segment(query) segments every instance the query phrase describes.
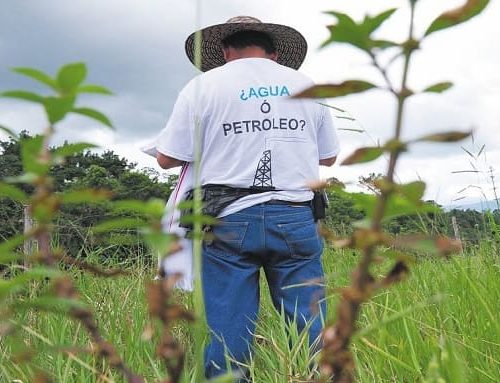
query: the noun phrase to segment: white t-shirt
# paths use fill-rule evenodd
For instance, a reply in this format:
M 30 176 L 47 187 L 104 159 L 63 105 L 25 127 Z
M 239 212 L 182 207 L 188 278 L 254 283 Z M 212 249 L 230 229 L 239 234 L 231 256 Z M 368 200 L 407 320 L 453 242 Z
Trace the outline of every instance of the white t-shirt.
M 198 76 L 189 82 L 179 95 L 168 123 L 158 138 L 156 149 L 164 155 L 188 162 L 195 161 L 195 122 L 199 121 L 201 155 L 200 170 L 201 184 L 221 184 L 236 187 L 274 187 L 275 191 L 249 195 L 238 200 L 225 209 L 221 216 L 231 214 L 250 206 L 274 199 L 299 202 L 310 200 L 313 195 L 306 184 L 319 179 L 319 160 L 336 156 L 339 150 L 339 143 L 329 110 L 314 100 L 302 99 L 292 99 L 288 97 L 314 85 L 308 77 L 296 71 L 265 58 L 246 58 L 232 61 Z

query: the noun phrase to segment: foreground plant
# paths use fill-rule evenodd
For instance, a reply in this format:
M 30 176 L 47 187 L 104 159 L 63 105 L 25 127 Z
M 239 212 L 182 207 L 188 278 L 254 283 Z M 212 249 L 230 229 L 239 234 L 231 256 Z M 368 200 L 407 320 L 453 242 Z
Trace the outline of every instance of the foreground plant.
M 93 312 L 89 306 L 83 303 L 70 274 L 62 270 L 59 265 L 75 267 L 99 276 L 113 276 L 126 272 L 121 270 L 104 270 L 92 264 L 67 256 L 64 249 L 52 247 L 53 223 L 63 204 L 97 203 L 107 201 L 115 213 L 132 213 L 137 217 L 117 218 L 102 223 L 93 229 L 96 234 L 118 229 L 135 229 L 141 232 L 145 241 L 154 252 L 166 256 L 176 250 L 176 239 L 163 233 L 161 229 L 161 219 L 164 209 L 164 201 L 152 200 L 147 202 L 135 201 L 110 201 L 112 194 L 106 190 L 83 189 L 55 193 L 49 172 L 53 166 L 63 164 L 66 157 L 96 146 L 88 143 L 73 143 L 51 150 L 48 144 L 55 131 L 55 125 L 71 113 L 79 114 L 96 120 L 108 127 L 112 127 L 110 120 L 102 113 L 92 108 L 76 106 L 77 97 L 83 93 L 110 95 L 110 91 L 98 85 L 83 84 L 87 73 L 84 63 L 74 63 L 63 66 L 54 78 L 34 68 L 15 68 L 14 72 L 27 76 L 49 87 L 55 93 L 45 96 L 22 90 L 4 91 L 1 96 L 38 103 L 44 108 L 48 121 L 48 127 L 42 135 L 20 139 L 21 152 L 24 174 L 0 182 L 0 197 L 12 199 L 26 206 L 35 223 L 31 231 L 16 236 L 0 244 L 0 268 L 2 275 L 0 282 L 0 335 L 14 334 L 24 324 L 15 322 L 16 314 L 23 310 L 37 309 L 67 315 L 79 322 L 86 331 L 92 343 L 92 352 L 107 361 L 110 366 L 120 372 L 129 383 L 145 382 L 144 378 L 130 369 L 117 352 L 116 347 L 102 336 Z M 172 277 L 163 281 L 153 282 L 148 286 L 148 301 L 151 317 L 157 317 L 162 323 L 161 338 L 157 353 L 158 357 L 163 360 L 169 377 L 164 382 L 176 383 L 180 381 L 184 363 L 184 352 L 180 346 L 171 336 L 170 329 L 173 322 L 179 319 L 193 320 L 192 316 L 169 298 L 176 277 Z M 15 250 L 26 240 L 36 240 L 37 250 L 30 257 Z M 33 350 L 22 348 L 11 356 L 29 362 L 34 355 Z M 26 295 L 35 280 L 49 281 L 51 287 L 46 293 L 43 284 L 31 289 L 31 295 Z M 37 378 L 40 382 L 51 381 L 50 375 L 43 371 Z M 14 137 L 14 132 L 0 125 L 1 130 Z M 16 265 L 24 259 L 25 268 L 20 268 Z M 88 350 L 76 350 L 75 352 L 88 352 Z M 32 194 L 24 191 L 32 189 Z
M 333 98 L 377 88 L 390 92 L 397 99 L 396 120 L 393 137 L 381 146 L 359 148 L 345 159 L 341 165 L 350 165 L 372 161 L 385 154 L 389 154 L 389 163 L 385 176 L 376 180 L 375 185 L 378 190 L 377 195 L 350 194 L 358 206 L 367 212 L 368 219 L 359 223 L 351 238 L 339 239 L 329 235 L 335 246 L 356 248 L 362 253 L 360 262 L 353 272 L 350 285 L 342 290 L 335 323 L 327 326 L 323 333 L 323 348 L 320 359 L 321 382 L 330 381 L 337 383 L 350 383 L 355 381 L 355 366 L 350 344 L 357 331 L 356 325 L 362 304 L 366 302 L 379 290 L 388 287 L 404 278 L 410 272 L 403 251 L 423 250 L 427 252 L 447 255 L 461 249 L 461 242 L 443 237 L 432 237 L 424 235 L 392 237 L 383 231 L 382 226 L 384 221 L 397 216 L 425 212 L 432 208 L 423 203 L 422 199 L 426 185 L 422 180 L 401 185 L 394 181 L 396 165 L 401 154 L 409 150 L 411 144 L 422 142 L 454 142 L 467 137 L 471 133 L 455 131 L 431 134 L 406 142 L 401 140 L 405 104 L 410 97 L 422 93 L 441 93 L 450 88 L 453 83 L 443 82 L 431 85 L 420 91 L 411 90 L 407 84 L 410 65 L 413 53 L 420 48 L 421 42 L 435 32 L 460 24 L 481 13 L 488 4 L 489 0 L 467 0 L 463 6 L 444 13 L 435 19 L 419 39 L 414 34 L 414 21 L 416 0 L 409 0 L 410 16 L 408 35 L 403 43 L 374 39 L 372 35 L 397 9 L 390 9 L 373 17 L 367 16 L 359 24 L 346 14 L 334 11 L 326 12 L 336 18 L 336 24 L 329 26 L 331 36 L 322 46 L 338 43 L 346 43 L 363 51 L 370 59 L 372 65 L 380 74 L 384 84 L 375 84 L 361 80 L 350 80 L 337 84 L 317 85 L 294 96 L 304 98 Z M 382 278 L 377 278 L 370 272 L 376 256 L 389 254 L 394 266 Z M 388 68 L 399 59 L 403 61 L 402 79 L 399 86 L 388 76 Z M 381 64 L 380 55 L 387 51 L 395 51 L 394 57 L 385 64 Z M 339 189 L 338 193 L 346 193 Z

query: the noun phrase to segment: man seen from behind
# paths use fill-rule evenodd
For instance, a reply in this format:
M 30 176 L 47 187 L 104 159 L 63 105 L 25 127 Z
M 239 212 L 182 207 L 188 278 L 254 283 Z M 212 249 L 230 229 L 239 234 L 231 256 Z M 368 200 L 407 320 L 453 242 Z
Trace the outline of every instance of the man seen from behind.
M 201 144 L 200 179 L 203 188 L 235 196 L 218 214 L 219 223 L 212 227 L 212 240 L 204 242 L 202 256 L 202 281 L 207 320 L 212 338 L 205 351 L 205 375 L 210 378 L 226 371 L 225 352 L 233 359 L 232 368 L 249 359 L 259 304 L 259 274 L 263 271 L 268 283 L 273 304 L 279 312 L 283 310 L 289 319 L 295 318 L 300 331 L 309 323 L 309 340 L 311 345 L 318 342 L 321 330 L 321 316 L 325 310 L 323 298 L 321 253 L 323 249 L 311 208 L 312 193 L 307 186 L 309 182 L 319 179 L 319 165 L 332 166 L 339 151 L 337 135 L 328 109 L 313 100 L 297 100 L 289 97 L 313 85 L 310 79 L 297 71 L 305 57 L 307 45 L 303 36 L 293 28 L 277 24 L 263 23 L 252 17 L 241 16 L 203 29 L 201 33 L 201 74 L 186 85 L 179 95 L 170 118 L 158 141 L 158 163 L 163 168 L 170 168 L 194 161 L 196 140 Z M 194 33 L 186 40 L 186 52 L 191 61 L 195 62 Z M 195 126 L 198 122 L 200 135 L 195 138 Z

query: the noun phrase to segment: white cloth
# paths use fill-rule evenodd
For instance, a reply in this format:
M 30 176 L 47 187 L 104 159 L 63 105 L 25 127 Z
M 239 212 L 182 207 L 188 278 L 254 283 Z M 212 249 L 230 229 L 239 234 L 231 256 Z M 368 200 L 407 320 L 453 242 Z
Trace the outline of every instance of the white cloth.
M 156 157 L 157 152 L 191 164 L 194 160 L 196 123 L 199 122 L 201 146 L 200 177 L 201 184 L 222 184 L 236 187 L 271 186 L 278 190 L 246 196 L 238 200 L 225 209 L 219 217 L 234 213 L 247 207 L 273 199 L 277 199 L 300 202 L 313 198 L 308 183 L 319 179 L 319 160 L 336 156 L 339 150 L 338 140 L 329 109 L 312 100 L 295 100 L 288 97 L 314 84 L 308 77 L 294 70 L 263 58 L 247 58 L 233 61 L 198 76 L 187 84 L 180 93 L 169 121 L 156 140 L 142 151 Z M 187 165 L 181 172 L 178 183 L 167 204 L 167 214 L 163 220 L 164 231 L 178 234 L 182 238 L 183 250 L 164 259 L 162 267 L 166 273 L 180 272 L 185 276 L 177 287 L 192 290 L 192 250 L 191 241 L 184 238 L 185 231 L 178 226 L 179 211 L 175 208 L 185 191 L 193 187 L 192 165 Z
M 201 148 L 200 177 L 201 184 L 222 184 L 236 187 L 273 186 L 277 191 L 255 194 L 239 199 L 224 210 L 220 216 L 224 216 L 271 199 L 277 199 L 300 202 L 313 198 L 308 183 L 319 179 L 319 160 L 336 156 L 339 150 L 339 143 L 329 110 L 315 101 L 306 99 L 292 99 L 288 97 L 314 84 L 308 77 L 296 71 L 265 58 L 246 58 L 233 61 L 198 76 L 187 84 L 180 93 L 168 123 L 158 138 L 156 149 L 165 155 L 191 163 L 194 159 L 196 122 L 199 121 Z
M 168 200 L 166 205 L 165 214 L 162 219 L 162 227 L 164 232 L 175 234 L 179 237 L 180 244 L 182 249 L 162 259 L 160 266 L 167 276 L 176 273 L 182 274 L 182 278 L 177 281 L 175 287 L 184 290 L 189 291 L 193 291 L 193 247 L 192 240 L 185 238 L 186 230 L 179 226 L 180 211 L 177 207 L 182 198 L 187 191 L 194 187 L 194 167 L 192 163 L 185 163 L 182 167 L 177 183 Z M 144 152 L 156 158 L 157 151 L 156 148 L 156 141 L 154 141 L 140 149 Z

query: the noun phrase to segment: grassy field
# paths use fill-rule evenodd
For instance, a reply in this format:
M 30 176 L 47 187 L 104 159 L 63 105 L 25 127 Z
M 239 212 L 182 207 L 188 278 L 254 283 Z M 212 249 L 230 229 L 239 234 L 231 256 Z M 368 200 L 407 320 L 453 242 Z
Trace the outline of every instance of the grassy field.
M 357 371 L 360 382 L 430 382 L 500 382 L 500 275 L 498 254 L 487 244 L 450 259 L 421 259 L 413 265 L 410 279 L 377 295 L 373 301 L 364 306 L 359 325 L 362 329 L 353 344 L 357 361 Z M 60 315 L 40 312 L 26 312 L 18 321 L 22 325 L 17 336 L 0 340 L 0 382 L 32 382 L 36 366 L 51 373 L 57 382 L 122 382 L 122 378 L 88 354 L 90 343 L 80 326 Z M 104 336 L 113 341 L 128 365 L 152 381 L 160 379 L 164 373 L 163 365 L 155 360 L 155 344 L 150 339 L 147 310 L 144 298 L 144 282 L 154 277 L 154 270 L 143 267 L 134 267 L 131 275 L 105 279 L 74 272 L 84 300 L 93 306 Z M 309 359 L 305 339 L 291 330 L 291 343 L 281 316 L 272 309 L 264 287 L 263 294 L 264 303 L 258 327 L 254 359 L 250 363 L 255 382 L 301 382 L 312 378 L 308 371 Z M 338 288 L 348 284 L 348 275 L 358 257 L 352 252 L 328 250 L 324 257 L 329 289 L 329 309 L 327 321 L 333 321 Z M 26 349 L 30 351 L 38 350 L 31 366 L 6 358 L 12 351 Z M 192 344 L 188 327 L 180 323 L 174 330 L 187 347 Z M 180 294 L 178 298 L 190 306 L 190 296 Z M 184 381 L 190 381 L 188 373 Z

